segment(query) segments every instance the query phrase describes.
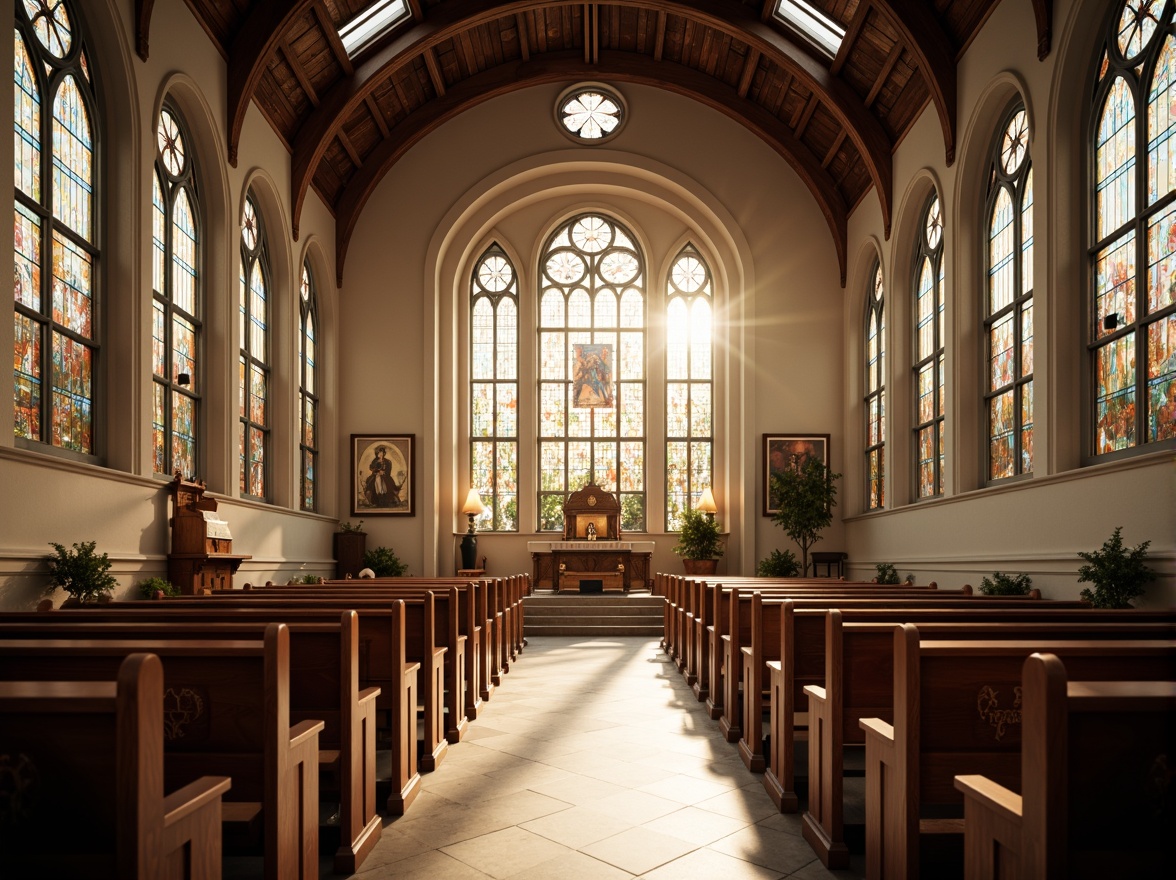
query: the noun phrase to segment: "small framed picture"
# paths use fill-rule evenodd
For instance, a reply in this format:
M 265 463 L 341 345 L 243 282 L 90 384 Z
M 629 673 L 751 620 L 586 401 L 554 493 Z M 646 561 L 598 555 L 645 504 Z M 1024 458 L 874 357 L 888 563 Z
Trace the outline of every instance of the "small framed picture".
M 828 468 L 830 434 L 763 434 L 763 515 L 769 517 L 778 512 L 779 505 L 771 490 L 771 476 L 799 468 L 807 458 L 817 458 Z
M 351 434 L 351 514 L 368 516 L 391 515 L 415 516 L 415 435 L 367 435 Z

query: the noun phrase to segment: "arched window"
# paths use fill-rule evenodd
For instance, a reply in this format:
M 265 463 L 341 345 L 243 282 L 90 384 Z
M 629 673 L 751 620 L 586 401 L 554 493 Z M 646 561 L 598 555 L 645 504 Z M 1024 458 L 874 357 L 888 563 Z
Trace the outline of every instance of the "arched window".
M 14 245 L 15 274 L 14 369 L 14 428 L 17 437 L 85 454 L 94 454 L 96 404 L 94 382 L 99 356 L 97 262 L 100 253 L 94 219 L 94 196 L 100 164 L 96 151 L 98 119 L 88 52 L 72 1 L 25 0 L 16 4 L 14 44 L 15 202 Z
M 317 485 L 316 478 L 319 455 L 317 428 L 318 420 L 318 383 L 316 337 L 318 326 L 316 297 L 312 273 L 308 262 L 303 264 L 301 277 L 299 306 L 300 310 L 299 359 L 300 365 L 300 506 L 303 511 L 315 511 L 317 507 Z
M 179 470 L 185 477 L 194 478 L 199 471 L 198 450 L 200 404 L 202 384 L 201 334 L 200 215 L 196 178 L 186 136 L 177 112 L 165 105 L 157 123 L 152 212 L 152 272 L 153 472 L 167 475 Z
M 477 489 L 486 508 L 480 519 L 482 530 L 518 531 L 518 426 L 519 326 L 518 277 L 507 255 L 496 243 L 488 248 L 472 271 L 470 293 L 470 409 L 472 486 Z
M 881 266 L 876 262 L 871 288 L 866 305 L 865 334 L 866 347 L 865 354 L 866 371 L 864 409 L 866 416 L 865 447 L 866 469 L 866 510 L 882 509 L 885 505 L 885 340 L 884 291 Z
M 713 456 L 713 345 L 712 332 L 713 292 L 709 268 L 693 246 L 687 245 L 679 254 L 671 267 L 666 285 L 666 531 L 679 530 L 681 513 L 697 504 L 704 490 L 712 486 Z
M 1019 104 L 1006 118 L 1002 133 L 993 149 L 988 183 L 987 262 L 987 292 L 984 323 L 986 340 L 985 395 L 987 414 L 988 480 L 998 480 L 1033 471 L 1033 172 L 1028 151 L 1029 133 L 1025 107 Z
M 264 226 L 251 193 L 246 199 L 242 218 L 241 259 L 239 281 L 239 333 L 240 347 L 239 370 L 240 433 L 239 440 L 240 492 L 241 496 L 269 500 L 268 463 L 270 444 L 270 430 L 268 410 L 270 379 L 268 327 L 268 307 L 269 285 Z
M 539 398 L 539 530 L 562 530 L 565 497 L 592 481 L 606 491 L 620 493 L 622 530 L 645 531 L 645 301 L 643 259 L 630 232 L 600 214 L 583 214 L 561 225 L 545 244 L 540 257 Z
M 943 490 L 944 448 L 944 288 L 943 225 L 941 205 L 937 194 L 932 193 L 922 215 L 921 232 L 916 251 L 914 278 L 915 320 L 914 371 L 915 418 L 914 422 L 916 498 L 924 498 L 941 495 Z
M 1093 181 L 1088 348 L 1092 380 L 1091 453 L 1103 455 L 1159 443 L 1171 448 L 1176 437 L 1176 159 L 1176 113 L 1176 37 L 1172 22 L 1172 5 L 1159 0 L 1133 0 L 1119 4 L 1110 24 L 1095 79 L 1091 144 Z M 1146 174 L 1138 167 L 1146 160 Z

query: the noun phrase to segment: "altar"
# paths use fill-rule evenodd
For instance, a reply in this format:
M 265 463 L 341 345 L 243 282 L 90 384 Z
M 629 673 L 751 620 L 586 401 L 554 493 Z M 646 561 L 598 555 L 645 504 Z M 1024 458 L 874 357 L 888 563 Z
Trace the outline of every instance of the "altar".
M 650 565 L 655 544 L 651 541 L 638 542 L 621 540 L 619 503 L 613 495 L 592 483 L 569 496 L 564 508 L 564 540 L 527 542 L 533 561 L 532 583 L 535 588 L 565 592 L 628 591 L 635 585 L 642 589 L 650 586 Z

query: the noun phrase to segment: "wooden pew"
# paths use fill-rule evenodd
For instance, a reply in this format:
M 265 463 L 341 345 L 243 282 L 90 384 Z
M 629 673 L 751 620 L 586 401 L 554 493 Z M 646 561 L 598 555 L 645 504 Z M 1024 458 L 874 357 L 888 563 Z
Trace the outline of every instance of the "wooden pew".
M 0 816 L 0 877 L 85 877 L 97 880 L 215 880 L 221 876 L 221 799 L 231 786 L 228 776 L 203 776 L 165 795 L 163 768 L 163 669 L 157 655 L 137 653 L 123 658 L 113 681 L 0 681 L 0 763 L 4 768 L 6 798 Z
M 1033 653 L 1024 663 L 1020 795 L 981 774 L 955 776 L 955 788 L 964 795 L 965 876 L 968 880 L 1096 878 L 1176 876 L 1176 809 L 1172 801 L 1171 761 L 1176 752 L 1176 682 L 1096 682 L 1068 680 L 1067 668 L 1056 655 Z
M 291 615 L 286 621 L 290 634 L 290 716 L 293 724 L 306 719 L 322 719 L 325 725 L 319 737 L 320 791 L 337 796 L 340 806 L 337 830 L 341 839 L 333 861 L 337 873 L 355 873 L 381 837 L 382 825 L 375 798 L 376 734 L 376 702 L 380 689 L 359 687 L 359 621 L 355 611 L 345 611 L 335 619 Z M 0 639 L 126 639 L 213 640 L 263 639 L 268 620 L 220 622 L 187 615 L 182 620 L 156 603 L 140 603 L 144 606 L 125 614 L 102 609 L 71 610 L 52 614 L 0 615 Z
M 903 623 L 894 632 L 894 724 L 872 716 L 859 721 L 866 734 L 866 868 L 870 880 L 920 877 L 921 862 L 948 852 L 953 843 L 962 847 L 963 799 L 953 785 L 955 775 L 983 775 L 1014 790 L 1020 787 L 1021 703 L 1021 674 L 1024 660 L 1037 650 L 1059 655 L 1075 679 L 1163 681 L 1176 680 L 1176 642 L 1170 640 L 1018 642 L 1012 641 L 920 641 L 918 627 Z M 961 871 L 962 864 L 949 864 L 937 863 L 927 870 L 932 877 Z
M 291 725 L 289 699 L 289 632 L 283 624 L 271 624 L 262 640 L 64 640 L 0 639 L 0 675 L 15 681 L 102 680 L 116 672 L 127 655 L 152 652 L 162 659 L 164 676 L 164 778 L 166 787 L 186 786 L 211 772 L 231 777 L 233 797 L 221 805 L 225 832 L 240 830 L 249 836 L 259 823 L 263 830 L 266 880 L 318 880 L 318 737 L 324 722 L 308 720 Z
M 803 817 L 803 834 L 827 868 L 848 866 L 842 795 L 845 746 L 865 743 L 858 718 L 875 716 L 889 722 L 893 719 L 893 627 L 911 616 L 906 610 L 874 615 L 879 622 L 843 622 L 843 612 L 835 609 L 825 613 L 825 685 L 804 687 L 808 707 L 809 745 L 808 808 Z M 1130 621 L 1131 612 L 1097 613 L 1090 609 L 1064 619 L 1050 620 L 1042 612 L 1005 609 L 982 612 L 942 611 L 940 621 L 921 620 L 917 625 L 923 639 L 1044 641 L 1069 640 L 1094 641 L 1176 639 L 1176 613 L 1167 615 L 1167 619 Z M 1106 623 L 1096 620 L 1099 616 L 1111 618 Z

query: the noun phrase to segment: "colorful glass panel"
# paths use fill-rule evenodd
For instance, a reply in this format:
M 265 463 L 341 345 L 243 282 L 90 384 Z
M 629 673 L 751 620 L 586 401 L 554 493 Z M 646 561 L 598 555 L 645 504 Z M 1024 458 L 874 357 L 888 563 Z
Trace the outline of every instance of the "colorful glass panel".
M 915 359 L 913 364 L 915 393 L 915 486 L 918 499 L 942 494 L 944 451 L 942 445 L 945 404 L 944 383 L 944 327 L 945 313 L 942 209 L 937 195 L 933 192 L 925 206 L 922 226 L 924 234 L 920 238 L 914 262 L 916 272 L 913 282 L 915 330 Z
M 1096 218 L 1097 238 L 1101 240 L 1130 220 L 1135 215 L 1135 168 L 1136 164 L 1135 137 L 1135 105 L 1126 80 L 1117 76 L 1108 92 L 1102 109 L 1096 139 L 1095 162 Z
M 173 177 L 180 177 L 185 169 L 186 161 L 186 151 L 181 130 L 176 118 L 165 108 L 161 112 L 159 122 L 157 126 L 157 150 L 168 173 Z
M 60 84 L 53 105 L 53 196 L 54 216 L 86 241 L 91 239 L 93 180 L 93 145 L 89 116 L 75 77 L 67 75 Z
M 90 254 L 56 231 L 53 237 L 53 263 L 52 304 L 54 321 L 77 334 L 88 337 L 92 329 L 92 259 Z
M 989 296 L 988 309 L 990 313 L 995 313 L 1009 305 L 1014 298 L 1015 263 L 1013 203 L 1010 193 L 1005 187 L 1001 187 L 992 210 L 989 228 Z
M 1152 204 L 1176 188 L 1176 150 L 1172 139 L 1173 133 L 1176 129 L 1176 40 L 1170 35 L 1164 42 L 1154 73 L 1148 103 L 1148 203 Z
M 1129 0 L 1124 5 L 1119 17 L 1117 28 L 1117 44 L 1120 51 L 1127 60 L 1134 60 L 1144 51 L 1154 34 L 1164 7 L 1165 0 Z
M 17 189 L 38 203 L 41 198 L 41 95 L 25 44 L 20 32 L 16 30 L 14 42 L 14 125 L 15 182 Z
M 1147 312 L 1151 314 L 1164 310 L 1176 302 L 1176 223 L 1176 203 L 1148 221 L 1148 267 Z
M 303 263 L 299 287 L 299 302 L 301 327 L 299 336 L 301 437 L 300 442 L 300 505 L 303 510 L 312 511 L 317 508 L 317 492 L 315 478 L 315 468 L 319 453 L 316 432 L 317 413 L 316 378 L 316 325 L 317 303 L 312 273 L 308 264 Z
M 1148 399 L 1147 426 L 1147 442 L 1156 442 L 1176 437 L 1176 312 L 1148 325 L 1147 395 Z
M 251 195 L 246 198 L 242 214 L 241 263 L 239 278 L 239 305 L 240 363 L 239 385 L 241 430 L 240 439 L 240 486 L 243 495 L 265 499 L 268 489 L 266 469 L 269 455 L 270 429 L 268 417 L 269 370 L 268 325 L 268 282 L 265 268 L 266 244 L 261 219 Z
M 18 313 L 15 317 L 14 337 L 15 341 L 15 368 L 14 375 L 15 397 L 15 436 L 31 439 L 41 439 L 42 388 L 41 373 L 42 369 L 41 332 L 37 322 Z
M 566 97 L 558 109 L 559 120 L 564 129 L 578 139 L 591 142 L 600 140 L 617 131 L 622 121 L 622 106 L 618 99 L 608 92 L 595 87 L 576 90 Z
M 1136 441 L 1135 338 L 1126 334 L 1096 349 L 1096 453 L 1102 454 L 1134 446 Z
M 173 211 L 172 266 L 172 285 L 171 298 L 174 306 L 191 315 L 196 313 L 197 265 L 197 232 L 193 208 L 186 189 L 182 188 L 176 193 Z
M 1118 329 L 1135 321 L 1136 311 L 1135 283 L 1136 279 L 1136 259 L 1135 234 L 1133 230 L 1097 253 L 1095 260 L 1095 331 L 1098 338 L 1112 334 Z
M 14 266 L 15 302 L 32 310 L 40 311 L 42 282 L 41 273 L 41 225 L 38 217 L 18 202 L 15 208 L 14 237 Z
M 54 332 L 52 336 L 52 445 L 82 453 L 93 453 L 91 432 L 93 392 L 92 385 L 92 351 L 87 345 L 66 335 Z
M 58 58 L 64 58 L 71 48 L 73 41 L 73 29 L 64 0 L 23 0 L 23 6 L 35 33 L 43 46 L 50 54 Z

